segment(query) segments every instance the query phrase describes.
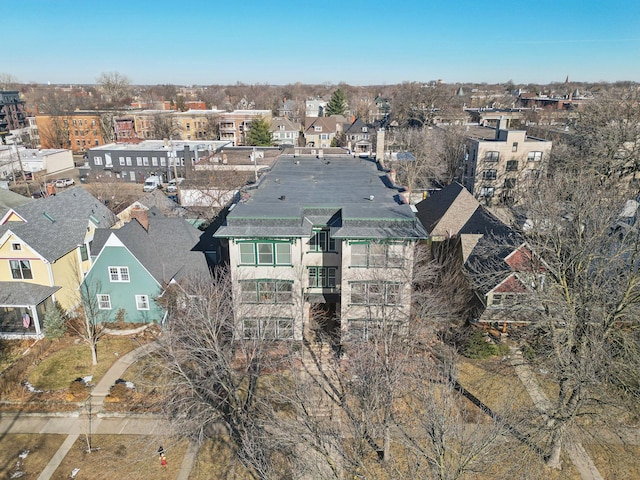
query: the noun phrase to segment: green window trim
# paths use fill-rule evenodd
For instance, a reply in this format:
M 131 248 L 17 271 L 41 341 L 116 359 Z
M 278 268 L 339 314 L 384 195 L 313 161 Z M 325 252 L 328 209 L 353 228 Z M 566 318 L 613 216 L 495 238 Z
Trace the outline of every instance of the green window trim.
M 326 228 L 318 228 L 314 227 L 312 230 L 312 235 L 309 241 L 309 252 L 337 253 L 336 243 L 336 239 L 330 236 L 330 229 Z
M 247 304 L 293 304 L 293 281 L 289 280 L 269 279 L 256 279 L 252 280 L 243 280 L 239 281 L 240 291 L 240 303 Z
M 402 268 L 405 266 L 404 251 L 405 242 L 350 242 L 351 250 L 351 263 L 349 268 Z M 400 254 L 392 254 L 393 248 L 399 246 L 403 247 Z
M 294 322 L 293 318 L 274 317 L 248 317 L 243 319 L 243 338 L 248 339 L 277 340 L 294 340 Z
M 337 267 L 312 266 L 308 268 L 308 288 L 336 288 L 337 271 Z
M 291 257 L 291 246 L 293 242 L 286 240 L 255 240 L 250 240 L 236 241 L 239 247 L 239 266 L 292 266 Z
M 400 304 L 401 298 L 401 290 L 402 284 L 397 282 L 363 281 L 348 282 L 350 283 L 350 305 L 374 306 L 396 306 Z

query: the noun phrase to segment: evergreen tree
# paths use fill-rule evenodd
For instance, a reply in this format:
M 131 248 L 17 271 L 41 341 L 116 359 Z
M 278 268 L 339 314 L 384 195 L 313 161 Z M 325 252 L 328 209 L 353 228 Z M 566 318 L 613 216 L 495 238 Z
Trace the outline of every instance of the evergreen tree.
M 66 331 L 66 324 L 67 318 L 61 306 L 56 302 L 53 306 L 47 309 L 44 316 L 44 333 L 46 338 L 51 339 L 55 339 L 63 337 Z
M 254 146 L 272 146 L 272 138 L 270 130 L 270 125 L 263 117 L 259 117 L 252 121 L 249 129 L 246 135 L 246 144 Z
M 343 90 L 339 88 L 333 93 L 331 98 L 325 109 L 325 116 L 338 115 L 344 115 L 345 111 L 347 107 L 345 94 Z

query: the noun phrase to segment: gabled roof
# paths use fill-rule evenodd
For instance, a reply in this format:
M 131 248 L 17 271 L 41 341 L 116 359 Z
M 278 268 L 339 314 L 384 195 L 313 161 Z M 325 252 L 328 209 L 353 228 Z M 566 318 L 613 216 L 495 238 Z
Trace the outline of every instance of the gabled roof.
M 286 131 L 300 131 L 300 125 L 293 122 L 287 118 L 281 117 L 273 117 L 271 120 L 270 132 L 275 132 L 280 131 L 279 128 L 280 125 L 284 125 Z
M 99 227 L 107 228 L 113 225 L 115 218 L 111 211 L 82 187 L 78 186 L 66 190 L 56 195 L 31 202 L 11 209 L 25 221 L 23 222 L 7 222 L 0 226 L 0 236 L 10 229 L 15 234 L 23 241 L 49 262 L 53 262 L 83 243 L 89 222 Z
M 449 237 L 458 234 L 463 227 L 470 219 L 478 208 L 479 204 L 467 189 L 460 184 L 456 182 L 434 193 L 424 200 L 415 205 L 417 212 L 417 216 L 430 235 Z
M 328 133 L 335 133 L 337 130 L 337 117 L 306 117 L 305 120 L 305 134 Z M 316 125 L 322 127 L 322 131 L 315 132 Z
M 2 219 L 7 211 L 9 209 L 17 207 L 33 201 L 33 199 L 24 196 L 6 189 L 0 187 L 0 219 Z
M 92 252 L 100 252 L 110 236 L 115 235 L 122 243 L 151 274 L 161 285 L 167 283 L 173 279 L 179 280 L 193 274 L 198 275 L 209 274 L 204 252 L 195 250 L 195 246 L 199 243 L 200 231 L 181 218 L 170 218 L 164 217 L 153 208 L 149 212 L 149 227 L 148 231 L 143 228 L 137 220 L 130 221 L 118 230 L 102 229 L 96 230 L 92 246 Z
M 359 118 L 356 118 L 350 125 L 346 126 L 345 125 L 344 133 L 347 134 L 359 134 L 366 133 L 368 132 L 363 132 L 363 127 L 367 127 L 367 129 L 369 128 L 367 124 Z
M 186 215 L 186 209 L 167 197 L 168 196 L 158 189 L 156 189 L 151 192 L 146 193 L 124 210 L 118 214 L 118 225 L 121 225 L 127 222 L 131 219 L 131 210 L 137 207 L 142 206 L 148 209 L 154 208 L 164 216 L 169 217 L 182 217 Z
M 25 282 L 0 282 L 0 305 L 5 306 L 32 306 L 37 305 L 48 298 L 61 288 L 57 286 L 52 287 Z

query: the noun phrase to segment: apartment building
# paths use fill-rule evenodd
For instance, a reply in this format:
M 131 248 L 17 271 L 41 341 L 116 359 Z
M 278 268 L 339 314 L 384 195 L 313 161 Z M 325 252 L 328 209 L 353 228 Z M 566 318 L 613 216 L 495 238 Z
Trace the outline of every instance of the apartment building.
M 15 130 L 27 127 L 28 123 L 25 111 L 25 102 L 20 99 L 19 91 L 0 91 L 0 137 L 8 135 L 10 130 Z
M 37 129 L 39 133 L 41 146 L 46 149 L 65 148 L 71 149 L 75 153 L 84 152 L 91 148 L 105 144 L 105 133 L 111 135 L 113 129 L 108 120 L 103 123 L 105 128 L 110 130 L 106 133 L 101 126 L 103 116 L 109 117 L 115 113 L 111 111 L 75 111 L 59 115 L 41 114 L 36 116 Z
M 547 167 L 552 145 L 552 141 L 529 137 L 524 130 L 507 130 L 502 119 L 497 128 L 479 127 L 470 127 L 466 132 L 467 152 L 460 166 L 458 181 L 468 189 L 476 199 L 481 200 L 487 205 L 513 202 L 543 174 Z
M 396 190 L 386 187 L 377 164 L 370 160 L 342 154 L 324 156 L 321 150 L 317 155 L 282 155 L 276 160 L 271 171 L 262 177 L 257 187 L 243 194 L 214 236 L 227 240 L 237 324 L 236 335 L 246 338 L 285 339 L 300 340 L 315 328 L 323 330 L 339 344 L 346 338 L 366 338 L 375 329 L 392 324 L 401 328 L 409 318 L 411 302 L 411 279 L 414 247 L 417 241 L 426 238 L 426 233 L 410 206 L 399 202 Z
M 271 110 L 236 110 L 231 112 L 224 112 L 219 115 L 219 139 L 230 142 L 232 146 L 238 146 L 245 145 L 246 134 L 250 127 L 251 122 L 255 119 L 261 117 L 268 122 L 271 122 L 272 113 Z

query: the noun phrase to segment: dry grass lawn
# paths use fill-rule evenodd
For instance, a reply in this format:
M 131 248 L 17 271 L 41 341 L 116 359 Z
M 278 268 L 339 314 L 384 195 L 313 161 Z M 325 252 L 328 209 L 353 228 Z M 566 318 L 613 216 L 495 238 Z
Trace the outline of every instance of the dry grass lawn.
M 208 480 L 212 479 L 227 480 L 248 480 L 252 478 L 245 469 L 232 455 L 230 448 L 220 441 L 207 440 L 200 448 L 193 468 L 189 480 Z
M 23 480 L 33 480 L 37 479 L 39 475 L 63 442 L 66 437 L 63 435 L 39 435 L 17 434 L 5 434 L 0 437 L 0 478 L 6 479 L 15 478 L 19 478 Z M 22 476 L 18 477 L 19 472 L 23 472 Z M 20 458 L 21 454 L 25 458 Z
M 69 479 L 73 469 L 80 468 L 75 479 L 108 480 L 116 479 L 139 480 L 173 480 L 177 477 L 187 445 L 185 441 L 174 442 L 171 438 L 121 435 L 93 435 L 92 447 L 100 449 L 87 454 L 86 437 L 80 436 L 60 465 L 52 477 L 53 480 Z M 162 468 L 157 451 L 161 444 L 166 451 L 167 465 Z
M 90 348 L 84 343 L 71 344 L 64 348 L 56 351 L 45 358 L 35 367 L 28 372 L 28 381 L 36 388 L 42 390 L 55 390 L 67 388 L 72 381 L 79 377 L 93 375 L 92 383 L 97 383 L 117 358 L 139 346 L 135 339 L 128 337 L 107 337 L 102 338 L 98 344 L 98 365 L 94 366 L 91 363 L 91 355 Z

